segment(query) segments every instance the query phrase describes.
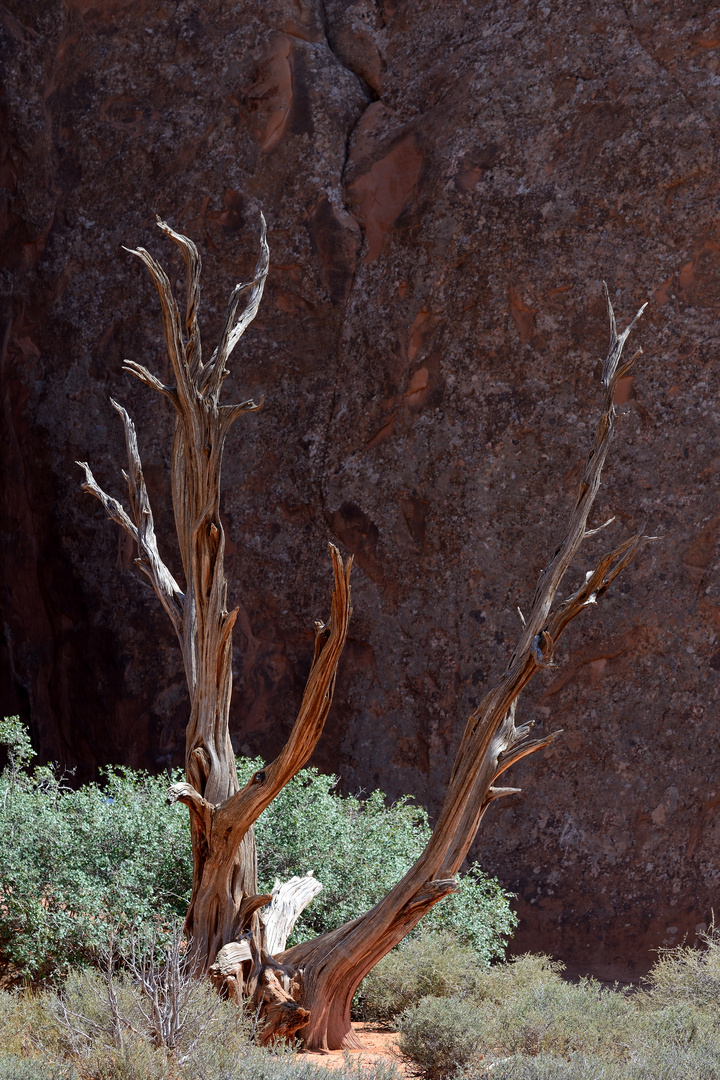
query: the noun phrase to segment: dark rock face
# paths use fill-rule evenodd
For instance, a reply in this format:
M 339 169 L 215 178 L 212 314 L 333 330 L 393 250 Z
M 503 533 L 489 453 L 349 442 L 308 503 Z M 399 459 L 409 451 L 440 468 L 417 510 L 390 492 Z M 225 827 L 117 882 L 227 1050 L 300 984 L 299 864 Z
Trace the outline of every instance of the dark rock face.
M 76 767 L 82 779 L 110 760 L 155 769 L 181 761 L 186 700 L 179 653 L 159 605 L 133 570 L 132 550 L 80 487 L 76 459 L 89 460 L 102 486 L 122 494 L 123 435 L 107 397 L 119 398 L 135 418 L 165 557 L 177 573 L 166 479 L 171 420 L 163 403 L 119 371 L 126 356 L 168 378 L 152 284 L 120 245 L 146 245 L 181 283 L 181 265 L 153 225 L 156 212 L 199 242 L 205 263 L 203 318 L 208 345 L 218 334 L 229 289 L 255 265 L 259 207 L 268 216 L 272 266 L 262 311 L 234 357 L 226 400 L 266 394 L 266 409 L 237 425 L 226 452 L 224 512 L 231 602 L 239 605 L 232 731 L 238 750 L 272 756 L 290 727 L 311 657 L 313 620 L 328 611 L 330 536 L 355 554 L 355 614 L 330 721 L 315 763 L 341 774 L 344 785 L 412 793 L 436 810 L 465 718 L 507 660 L 539 571 L 558 540 L 591 432 L 607 333 L 599 280 L 606 279 L 621 322 L 651 299 L 634 341 L 646 354 L 623 389 L 615 450 L 597 506 L 596 523 L 615 513 L 616 525 L 588 545 L 578 575 L 599 551 L 645 521 L 661 538 L 561 645 L 557 669 L 542 674 L 521 703 L 522 717 L 566 732 L 552 750 L 515 767 L 511 782 L 525 791 L 490 808 L 475 845 L 478 859 L 518 893 L 522 922 L 515 946 L 553 952 L 582 970 L 636 975 L 659 944 L 676 942 L 709 918 L 720 876 L 720 753 L 716 736 L 720 649 L 718 370 L 720 283 L 718 156 L 720 32 L 716 6 L 699 3 L 489 3 L 319 0 L 153 5 L 141 0 L 11 0 L 3 10 L 2 277 L 3 708 L 29 717 L 42 755 Z

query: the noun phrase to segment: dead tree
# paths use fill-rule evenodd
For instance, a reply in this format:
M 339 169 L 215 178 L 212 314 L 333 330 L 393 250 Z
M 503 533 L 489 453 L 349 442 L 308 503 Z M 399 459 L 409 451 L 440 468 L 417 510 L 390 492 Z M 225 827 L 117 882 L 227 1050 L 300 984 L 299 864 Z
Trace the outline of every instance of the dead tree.
M 339 659 L 347 634 L 350 615 L 350 558 L 344 562 L 331 544 L 334 579 L 330 619 L 316 625 L 315 655 L 296 722 L 279 756 L 240 790 L 228 732 L 231 679 L 231 634 L 236 612 L 227 612 L 223 561 L 224 537 L 219 515 L 220 466 L 224 440 L 234 419 L 259 407 L 251 401 L 235 406 L 220 405 L 219 396 L 228 357 L 258 310 L 270 262 L 263 219 L 260 256 L 253 280 L 233 290 L 219 344 L 207 363 L 202 361 L 198 320 L 200 257 L 192 242 L 159 221 L 159 227 L 180 247 L 186 263 L 187 305 L 184 336 L 180 315 L 167 275 L 143 248 L 134 252 L 150 270 L 161 300 L 166 342 L 177 385 L 167 387 L 137 363 L 126 361 L 124 368 L 170 399 L 176 414 L 172 459 L 173 506 L 186 586 L 183 592 L 159 557 L 133 424 L 124 409 L 113 402 L 124 422 L 129 465 L 127 478 L 132 517 L 98 487 L 86 463 L 84 485 L 138 544 L 138 565 L 147 574 L 174 626 L 182 649 L 191 702 L 186 741 L 186 782 L 171 789 L 171 798 L 185 802 L 191 814 L 194 868 L 193 891 L 186 923 L 197 956 L 219 986 L 252 999 L 265 1013 L 264 1041 L 299 1031 L 308 1047 L 331 1049 L 358 1046 L 350 1024 L 350 1001 L 363 978 L 417 923 L 434 904 L 457 889 L 456 877 L 490 802 L 519 789 L 498 785 L 499 777 L 517 761 L 549 744 L 560 732 L 533 739 L 529 724 L 515 726 L 516 700 L 536 671 L 551 664 L 555 645 L 571 620 L 600 597 L 650 537 L 638 533 L 601 558 L 570 597 L 556 604 L 556 594 L 583 541 L 600 530 L 587 527 L 613 432 L 615 389 L 642 351 L 623 364 L 622 349 L 643 308 L 620 335 L 606 289 L 611 341 L 602 372 L 604 403 L 563 539 L 541 575 L 521 636 L 503 675 L 469 717 L 449 781 L 443 808 L 424 852 L 400 882 L 368 913 L 336 930 L 272 956 L 266 947 L 272 936 L 256 914 L 272 897 L 258 894 L 253 824 L 281 789 L 307 762 L 322 732 L 330 706 Z M 250 291 L 243 315 L 237 316 L 240 296 Z M 299 890 L 309 896 L 307 882 Z
M 231 352 L 257 313 L 268 271 L 269 255 L 263 218 L 260 255 L 252 281 L 233 288 L 219 343 L 207 362 L 203 362 L 198 318 L 201 260 L 194 244 L 158 220 L 159 228 L 179 246 L 185 259 L 187 283 L 185 334 L 168 276 L 143 248 L 133 251 L 149 269 L 161 299 L 165 339 L 176 385 L 166 386 L 141 365 L 127 359 L 123 368 L 169 399 L 175 411 L 171 474 L 173 508 L 185 583 L 183 592 L 160 557 L 133 423 L 122 405 L 111 402 L 123 420 L 128 458 L 127 482 L 131 516 L 98 486 L 86 462 L 84 489 L 99 498 L 107 512 L 137 543 L 136 563 L 149 579 L 172 623 L 180 643 L 190 698 L 190 716 L 186 731 L 185 783 L 173 786 L 171 797 L 188 805 L 191 816 L 193 863 L 193 891 L 185 927 L 204 966 L 212 963 L 223 945 L 240 937 L 249 928 L 262 932 L 256 912 L 272 898 L 258 893 L 253 823 L 288 781 L 306 764 L 322 731 L 331 702 L 338 663 L 347 633 L 350 615 L 350 565 L 330 546 L 335 581 L 328 624 L 316 623 L 315 653 L 297 719 L 280 756 L 240 790 L 228 726 L 232 681 L 232 630 L 238 610 L 226 611 L 227 584 L 224 572 L 224 533 L 219 514 L 221 462 L 225 440 L 234 420 L 261 407 L 250 400 L 238 405 L 220 405 L 220 393 Z M 240 299 L 249 292 L 246 308 L 238 317 Z

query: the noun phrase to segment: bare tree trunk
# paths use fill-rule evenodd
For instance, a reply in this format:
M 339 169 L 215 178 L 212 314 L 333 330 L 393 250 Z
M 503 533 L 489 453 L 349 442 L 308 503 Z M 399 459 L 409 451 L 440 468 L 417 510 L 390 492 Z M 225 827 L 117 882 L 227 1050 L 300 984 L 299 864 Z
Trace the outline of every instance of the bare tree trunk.
M 358 1046 L 350 1025 L 350 1007 L 354 991 L 371 968 L 415 926 L 432 906 L 458 887 L 455 878 L 490 802 L 518 789 L 496 786 L 500 775 L 519 759 L 547 745 L 561 733 L 531 739 L 530 725 L 514 726 L 516 700 L 536 671 L 551 664 L 555 644 L 570 621 L 599 598 L 650 537 L 637 533 L 601 559 L 570 598 L 555 605 L 557 590 L 583 541 L 600 530 L 586 529 L 613 431 L 615 388 L 640 353 L 621 366 L 623 346 L 641 311 L 622 335 L 618 335 L 609 296 L 610 346 L 603 368 L 604 404 L 564 537 L 540 579 L 528 618 L 504 675 L 469 717 L 451 775 L 443 808 L 425 850 L 403 879 L 368 914 L 275 957 L 268 955 L 258 911 L 272 896 L 258 894 L 253 824 L 287 782 L 306 764 L 322 732 L 332 699 L 337 667 L 350 624 L 350 563 L 330 544 L 334 581 L 329 623 L 316 625 L 315 654 L 297 720 L 279 756 L 240 790 L 227 726 L 231 688 L 231 633 L 237 612 L 226 612 L 227 587 L 223 569 L 224 536 L 219 516 L 220 467 L 225 436 L 236 417 L 259 408 L 251 401 L 232 407 L 218 404 L 228 356 L 257 312 L 270 262 L 263 221 L 260 256 L 253 281 L 233 290 L 220 343 L 207 364 L 202 361 L 197 315 L 200 258 L 192 242 L 158 221 L 160 228 L 182 249 L 186 264 L 188 297 L 184 341 L 180 315 L 166 274 L 144 249 L 135 252 L 150 270 L 161 298 L 166 342 L 177 384 L 166 387 L 140 365 L 127 360 L 124 368 L 170 399 L 177 413 L 172 459 L 172 488 L 176 527 L 187 586 L 184 593 L 160 559 L 132 421 L 122 407 L 113 402 L 124 421 L 129 464 L 128 484 L 132 518 L 98 487 L 86 463 L 84 488 L 100 499 L 106 510 L 138 542 L 138 564 L 149 577 L 174 626 L 182 649 L 192 706 L 186 739 L 186 782 L 173 786 L 169 797 L 184 802 L 191 812 L 194 871 L 192 900 L 185 923 L 197 957 L 218 984 L 249 997 L 265 1010 L 264 1041 L 300 1030 L 308 1047 L 329 1049 Z M 237 318 L 240 295 L 251 290 L 246 310 Z
M 191 705 L 186 733 L 185 782 L 171 788 L 171 797 L 187 804 L 191 812 L 194 887 L 185 925 L 202 964 L 209 967 L 220 948 L 252 926 L 257 934 L 263 933 L 255 913 L 270 897 L 257 895 L 257 867 L 253 823 L 277 793 L 306 763 L 321 734 L 331 702 L 337 667 L 350 620 L 350 566 L 331 545 L 334 585 L 330 622 L 316 624 L 315 654 L 298 718 L 286 745 L 276 761 L 240 790 L 228 725 L 232 680 L 232 630 L 238 610 L 226 611 L 227 587 L 223 563 L 225 539 L 219 511 L 222 454 L 227 433 L 237 417 L 261 408 L 250 401 L 232 407 L 219 402 L 228 357 L 258 310 L 270 260 L 263 218 L 260 255 L 252 282 L 234 287 L 219 344 L 208 362 L 203 364 L 198 319 L 201 261 L 194 243 L 158 220 L 159 228 L 180 247 L 186 264 L 187 298 L 184 339 L 180 314 L 167 275 L 144 248 L 134 252 L 150 270 L 161 300 L 165 338 L 177 385 L 167 387 L 141 365 L 127 360 L 123 368 L 171 400 L 176 417 L 172 454 L 172 494 L 176 528 L 186 586 L 184 593 L 160 557 L 133 423 L 123 407 L 113 402 L 124 423 L 129 467 L 126 476 L 132 517 L 99 487 L 86 463 L 84 489 L 99 498 L 108 513 L 138 544 L 137 564 L 146 573 L 173 624 L 181 646 Z M 246 309 L 237 316 L 240 297 L 250 291 Z

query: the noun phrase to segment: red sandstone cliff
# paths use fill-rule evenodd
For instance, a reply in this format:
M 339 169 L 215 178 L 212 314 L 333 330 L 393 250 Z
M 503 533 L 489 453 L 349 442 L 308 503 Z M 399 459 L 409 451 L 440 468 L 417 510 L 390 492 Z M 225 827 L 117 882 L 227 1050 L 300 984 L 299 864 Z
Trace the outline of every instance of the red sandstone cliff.
M 642 555 L 623 584 L 567 638 L 559 660 L 521 704 L 523 717 L 567 731 L 563 741 L 512 774 L 524 793 L 489 812 L 477 843 L 478 858 L 520 894 L 522 948 L 546 949 L 588 970 L 638 970 L 654 945 L 676 942 L 717 907 L 720 786 L 717 716 L 720 646 L 718 439 L 720 23 L 715 5 L 685 2 L 582 3 L 269 0 L 265 3 L 10 0 L 1 14 L 4 82 L 2 145 L 3 445 L 2 706 L 28 716 L 43 754 L 91 774 L 98 763 L 117 761 L 154 768 L 180 760 L 185 711 L 184 679 L 170 625 L 131 565 L 132 551 L 80 488 L 75 458 L 89 459 L 102 485 L 121 494 L 122 432 L 107 396 L 123 400 L 137 423 L 159 530 L 169 542 L 172 517 L 164 486 L 171 419 L 150 393 L 119 372 L 125 356 L 165 373 L 156 297 L 121 244 L 144 244 L 179 271 L 153 222 L 156 212 L 194 237 L 204 251 L 204 334 L 216 334 L 230 286 L 254 265 L 259 206 L 268 217 L 272 264 L 264 306 L 233 365 L 231 397 L 266 395 L 266 408 L 237 427 L 226 454 L 224 507 L 232 604 L 239 604 L 233 729 L 238 749 L 270 755 L 287 731 L 311 655 L 313 618 L 325 611 L 330 582 L 324 543 L 332 535 L 356 555 L 352 637 L 317 765 L 341 772 L 345 785 L 412 793 L 436 807 L 465 716 L 508 653 L 544 558 L 553 549 L 586 446 L 607 334 L 599 283 L 605 277 L 621 320 L 652 300 L 636 336 L 646 354 L 626 388 L 619 433 L 597 514 L 617 514 L 616 536 L 644 522 L 664 539 Z

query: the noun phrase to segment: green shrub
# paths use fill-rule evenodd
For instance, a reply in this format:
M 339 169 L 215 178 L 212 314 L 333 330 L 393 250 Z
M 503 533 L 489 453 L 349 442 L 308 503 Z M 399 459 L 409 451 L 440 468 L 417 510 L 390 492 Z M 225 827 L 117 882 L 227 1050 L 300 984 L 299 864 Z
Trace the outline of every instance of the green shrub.
M 0 736 L 10 747 L 11 762 L 0 777 L 0 806 L 4 825 L 0 833 L 0 951 L 24 976 L 35 979 L 62 976 L 71 966 L 95 961 L 110 929 L 125 925 L 162 926 L 184 915 L 190 895 L 189 827 L 185 807 L 165 805 L 166 780 L 120 768 L 107 771 L 103 785 L 91 784 L 74 791 L 49 767 L 40 767 L 30 772 L 18 766 L 27 764 L 27 750 L 17 726 L 5 721 Z
M 410 1006 L 416 1004 L 424 997 L 449 997 L 465 995 L 474 989 L 479 969 L 482 963 L 474 949 L 459 942 L 449 931 L 431 931 L 413 937 L 408 937 L 399 946 L 380 961 L 364 980 L 354 1003 L 355 1013 L 364 1019 L 384 1023 L 388 1023 Z
M 444 1080 L 470 1061 L 478 1056 L 480 1041 L 478 1030 L 479 1015 L 476 1006 L 466 998 L 450 998 L 425 997 L 402 1013 L 398 1020 L 400 1053 L 410 1061 L 426 1080 Z
M 366 799 L 340 795 L 336 790 L 338 779 L 311 768 L 301 771 L 274 800 L 256 824 L 260 889 L 270 890 L 276 877 L 282 880 L 312 870 L 323 885 L 323 890 L 299 917 L 290 944 L 315 936 L 363 914 L 395 885 L 423 851 L 431 832 L 425 810 L 406 796 L 388 807 L 383 792 L 375 791 Z M 509 903 L 510 898 L 495 879 L 486 877 L 475 863 L 460 879 L 460 890 L 433 907 L 420 923 L 421 930 L 452 930 L 460 942 L 472 946 L 481 961 L 487 964 L 503 955 L 518 920 Z M 257 760 L 239 761 L 242 783 L 263 765 Z
M 22 977 L 35 980 L 60 979 L 73 967 L 95 962 L 109 933 L 123 927 L 167 928 L 186 911 L 191 889 L 192 869 L 187 809 L 166 803 L 167 779 L 119 767 L 108 770 L 102 782 L 74 790 L 49 767 L 29 768 L 33 751 L 25 729 L 15 717 L 0 723 L 0 742 L 9 747 L 9 763 L 0 776 L 0 805 L 4 823 L 0 835 L 0 951 Z M 371 908 L 402 876 L 425 846 L 429 833 L 426 813 L 406 798 L 387 808 L 383 794 L 377 791 L 364 800 L 336 793 L 337 780 L 309 768 L 293 779 L 257 822 L 260 888 L 270 890 L 276 876 L 282 879 L 313 869 L 324 889 L 298 920 L 291 943 L 331 929 Z M 430 926 L 455 928 L 486 962 L 501 954 L 517 922 L 506 894 L 475 867 L 463 878 L 460 893 L 436 906 L 423 921 Z M 246 779 L 260 766 L 258 762 L 239 761 L 240 774 Z

